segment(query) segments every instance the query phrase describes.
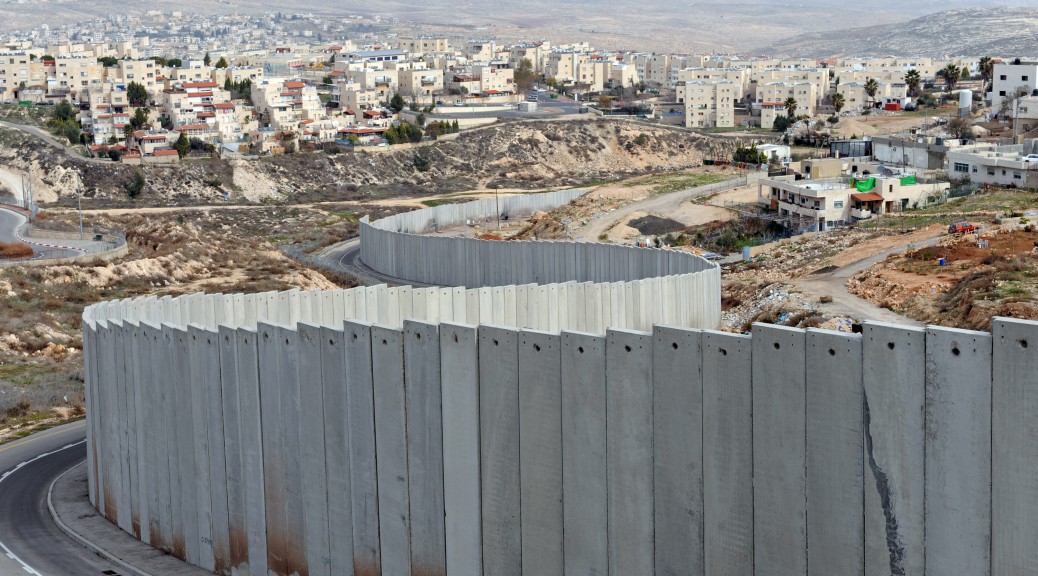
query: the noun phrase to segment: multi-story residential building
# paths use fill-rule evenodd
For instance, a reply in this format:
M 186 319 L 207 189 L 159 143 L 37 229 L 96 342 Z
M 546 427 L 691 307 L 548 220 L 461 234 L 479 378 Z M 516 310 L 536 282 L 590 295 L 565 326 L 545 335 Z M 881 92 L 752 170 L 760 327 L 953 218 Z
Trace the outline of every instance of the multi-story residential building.
M 516 89 L 515 80 L 515 71 L 510 68 L 508 62 L 494 62 L 483 66 L 472 66 L 472 79 L 480 83 L 480 92 L 485 94 L 506 93 L 515 93 Z
M 125 139 L 125 128 L 130 118 L 130 108 L 124 84 L 117 84 L 113 82 L 105 82 L 100 84 L 90 86 L 79 93 L 80 102 L 87 105 L 87 109 L 80 112 L 80 120 L 84 131 L 92 135 L 93 144 L 107 144 L 111 142 L 118 142 Z
M 1018 90 L 1029 96 L 1038 88 L 1038 62 L 1028 61 L 1017 64 L 1009 63 L 997 63 L 993 66 L 992 81 L 992 90 L 987 95 L 993 113 L 1002 113 L 1003 104 L 1007 98 L 1011 99 Z M 1006 113 L 1012 115 L 1012 110 Z
M 529 60 L 534 70 L 539 72 L 543 71 L 544 59 L 543 57 L 546 51 L 542 44 L 518 44 L 509 48 L 509 55 L 508 60 L 513 68 L 517 68 L 523 59 Z
M 444 53 L 450 51 L 449 40 L 445 37 L 423 37 L 398 38 L 397 43 L 400 49 L 412 54 L 417 54 Z
M 404 50 L 372 50 L 368 51 L 354 51 L 346 54 L 347 62 L 358 62 L 368 64 L 396 62 L 406 60 L 408 53 Z
M 813 116 L 818 99 L 818 86 L 809 82 L 771 82 L 757 86 L 757 105 L 761 111 L 761 128 L 772 128 L 775 118 L 788 112 L 785 107 L 786 100 L 791 97 L 796 100 L 797 106 L 794 116 L 806 115 Z
M 645 68 L 642 77 L 645 82 L 661 86 L 669 86 L 671 78 L 671 56 L 666 54 L 654 54 L 647 57 L 645 61 Z M 683 79 L 679 77 L 679 81 Z
M 118 60 L 118 74 L 120 79 L 127 84 L 131 82 L 135 82 L 144 86 L 150 95 L 154 95 L 161 89 L 157 83 L 156 63 L 151 60 Z
M 435 95 L 441 92 L 444 86 L 442 70 L 420 69 L 409 69 L 397 70 L 397 75 L 399 91 L 404 97 L 419 103 L 432 103 L 435 99 Z
M 356 112 L 370 109 L 379 105 L 384 99 L 377 90 L 365 88 L 360 82 L 352 81 L 336 85 L 333 95 L 333 101 L 338 103 L 339 108 L 343 110 Z
M 4 101 L 13 101 L 20 87 L 27 86 L 30 79 L 30 56 L 25 52 L 7 52 L 0 54 L 0 95 Z
M 737 97 L 737 88 L 735 84 L 725 80 L 715 82 L 699 81 L 679 82 L 676 88 L 677 101 L 684 105 L 684 126 L 689 127 L 734 127 L 734 104 Z
M 737 92 L 737 99 L 741 99 L 750 94 L 749 70 L 745 68 L 687 68 L 676 71 L 677 82 L 689 82 L 693 81 L 714 82 L 726 81 L 734 84 Z
M 545 71 L 546 77 L 553 78 L 560 83 L 570 83 L 576 81 L 576 77 L 581 63 L 586 59 L 586 55 L 573 51 L 554 51 L 548 56 Z
M 374 90 L 377 94 L 379 99 L 387 100 L 400 90 L 399 85 L 399 71 L 394 67 L 384 69 L 378 68 L 367 68 L 349 72 L 346 76 L 349 81 L 358 83 L 362 90 Z
M 52 94 L 66 94 L 84 89 L 92 85 L 100 84 L 104 79 L 104 68 L 94 57 L 64 56 L 59 56 L 55 58 L 52 75 L 48 75 L 48 92 Z
M 819 86 L 815 96 L 819 99 L 815 102 L 816 106 L 821 103 L 821 99 L 830 92 L 830 83 L 829 70 L 822 68 L 771 68 L 757 72 L 757 84 L 765 84 L 773 82 L 785 82 L 789 83 L 808 82 Z
M 276 78 L 265 78 L 252 85 L 252 101 L 263 122 L 276 130 L 291 131 L 299 129 L 301 122 L 305 120 L 322 121 L 326 119 L 326 113 L 315 88 L 300 81 L 287 81 Z

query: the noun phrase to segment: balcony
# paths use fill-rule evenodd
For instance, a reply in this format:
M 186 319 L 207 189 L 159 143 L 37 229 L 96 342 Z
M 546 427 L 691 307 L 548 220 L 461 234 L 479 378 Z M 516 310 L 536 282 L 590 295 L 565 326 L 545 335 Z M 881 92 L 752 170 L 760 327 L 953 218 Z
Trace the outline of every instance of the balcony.
M 856 208 L 852 208 L 850 212 L 851 217 L 860 220 L 864 220 L 871 219 L 872 215 L 871 211 L 867 209 Z

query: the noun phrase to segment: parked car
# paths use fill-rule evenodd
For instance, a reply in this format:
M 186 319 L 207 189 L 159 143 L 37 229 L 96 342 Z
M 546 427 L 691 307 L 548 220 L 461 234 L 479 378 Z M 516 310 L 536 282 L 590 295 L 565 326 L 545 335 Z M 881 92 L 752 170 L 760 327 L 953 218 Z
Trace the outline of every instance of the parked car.
M 950 225 L 948 229 L 948 234 L 965 234 L 975 232 L 978 230 L 978 226 L 967 221 L 955 223 Z
M 1038 162 L 1038 154 L 1029 154 L 1023 157 L 1022 156 L 1022 161 L 1025 162 Z

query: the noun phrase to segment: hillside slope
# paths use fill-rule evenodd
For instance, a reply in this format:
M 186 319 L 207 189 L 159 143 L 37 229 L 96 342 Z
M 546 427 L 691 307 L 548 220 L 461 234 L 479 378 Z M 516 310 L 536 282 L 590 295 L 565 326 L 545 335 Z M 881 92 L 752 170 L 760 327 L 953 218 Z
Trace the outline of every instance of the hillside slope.
M 828 30 L 799 35 L 761 48 L 763 52 L 793 57 L 862 56 L 927 56 L 934 57 L 964 55 L 1023 56 L 1035 54 L 1038 35 L 1038 10 L 1031 8 L 998 7 L 951 10 L 936 13 L 901 23 L 839 30 Z
M 246 203 L 273 200 L 311 201 L 328 200 L 367 200 L 398 196 L 418 196 L 497 187 L 534 189 L 567 186 L 649 172 L 680 170 L 700 166 L 705 155 L 729 157 L 738 140 L 705 137 L 693 133 L 602 119 L 591 121 L 503 124 L 463 134 L 456 140 L 417 148 L 378 153 L 307 153 L 229 161 L 217 159 L 189 160 L 173 166 L 144 166 L 147 185 L 136 201 L 129 198 L 125 187 L 134 179 L 134 168 L 122 164 L 88 163 L 66 156 L 32 138 L 12 131 L 0 131 L 0 164 L 32 171 L 37 198 L 45 202 L 74 203 L 77 186 L 82 184 L 84 197 L 92 200 L 91 207 L 241 202 Z

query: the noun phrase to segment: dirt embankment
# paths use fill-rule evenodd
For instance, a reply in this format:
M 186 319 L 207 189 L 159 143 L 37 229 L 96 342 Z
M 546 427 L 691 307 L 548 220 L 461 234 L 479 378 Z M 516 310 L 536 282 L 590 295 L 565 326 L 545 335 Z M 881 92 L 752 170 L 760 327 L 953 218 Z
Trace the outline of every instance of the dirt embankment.
M 949 238 L 937 246 L 912 251 L 889 258 L 850 279 L 847 289 L 860 297 L 924 322 L 980 330 L 989 330 L 992 316 L 999 316 L 1038 319 L 1038 258 L 1034 251 L 1038 241 L 1038 232 L 1024 230 L 997 229 L 979 236 L 971 235 L 961 238 Z
M 690 133 L 603 119 L 548 123 L 509 123 L 461 135 L 458 139 L 414 149 L 379 153 L 313 152 L 244 160 L 190 159 L 173 166 L 142 166 L 146 184 L 137 199 L 131 199 L 126 191 L 135 178 L 135 167 L 113 163 L 90 163 L 74 159 L 28 135 L 10 130 L 0 130 L 0 164 L 31 172 L 38 200 L 73 205 L 80 186 L 91 207 L 234 202 L 348 200 L 367 200 L 493 188 L 533 189 L 574 185 L 644 173 L 681 170 L 701 166 L 704 155 L 722 155 L 739 143 L 731 139 L 712 139 Z

